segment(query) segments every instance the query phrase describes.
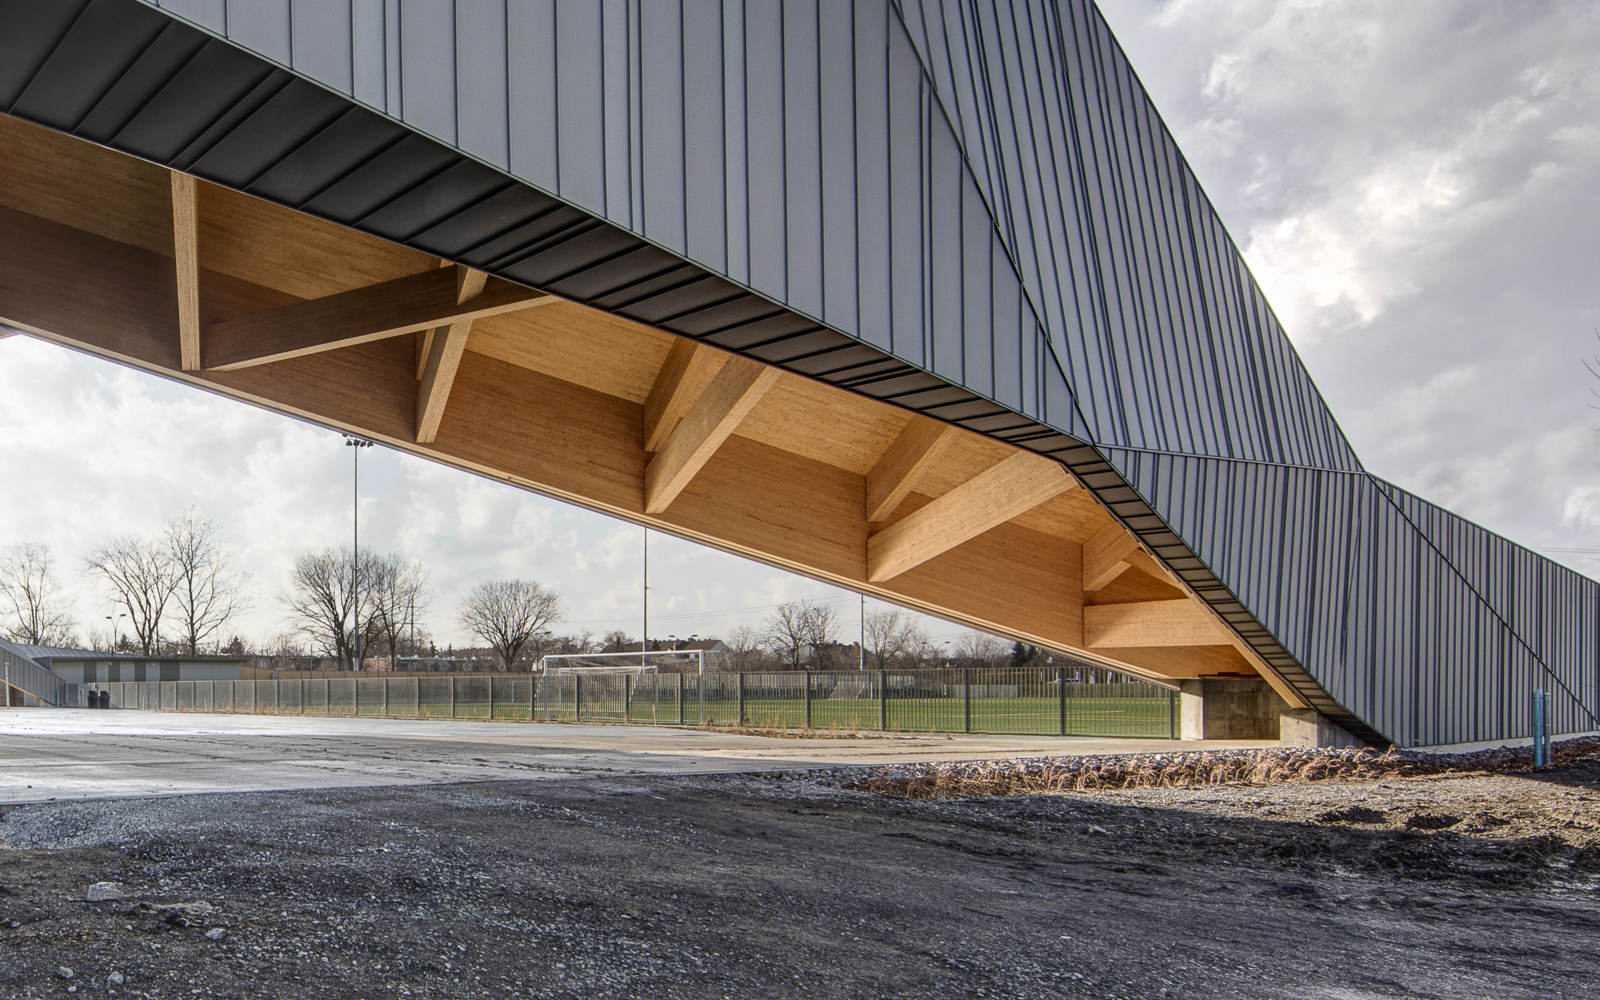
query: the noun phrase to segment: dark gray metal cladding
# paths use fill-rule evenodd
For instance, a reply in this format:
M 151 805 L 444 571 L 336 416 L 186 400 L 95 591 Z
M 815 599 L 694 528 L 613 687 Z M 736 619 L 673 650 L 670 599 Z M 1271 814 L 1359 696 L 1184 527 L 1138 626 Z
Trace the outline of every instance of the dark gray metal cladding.
M 1530 689 L 1552 688 L 1559 729 L 1598 728 L 1600 586 L 1365 474 L 1118 45 L 1089 0 L 818 0 L 417 3 L 377 0 L 306 4 L 280 0 L 0 0 L 0 109 L 249 193 L 1006 440 L 1062 461 L 1313 705 L 1366 739 L 1424 744 L 1525 734 Z

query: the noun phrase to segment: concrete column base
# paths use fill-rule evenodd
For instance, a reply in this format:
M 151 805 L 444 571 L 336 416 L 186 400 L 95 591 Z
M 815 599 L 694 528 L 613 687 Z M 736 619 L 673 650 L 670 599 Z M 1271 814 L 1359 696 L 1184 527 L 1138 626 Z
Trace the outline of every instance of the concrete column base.
M 1290 709 L 1285 707 L 1279 718 L 1280 744 L 1287 747 L 1328 748 L 1354 747 L 1362 745 L 1361 741 L 1314 710 L 1308 709 Z
M 1260 677 L 1203 677 L 1180 680 L 1180 736 L 1184 739 L 1279 739 L 1279 714 L 1288 710 L 1288 704 Z

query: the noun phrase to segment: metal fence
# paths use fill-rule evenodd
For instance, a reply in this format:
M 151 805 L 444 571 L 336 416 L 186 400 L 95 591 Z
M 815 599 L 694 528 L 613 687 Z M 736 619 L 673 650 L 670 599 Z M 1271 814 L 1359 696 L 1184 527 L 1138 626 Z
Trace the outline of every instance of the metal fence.
M 227 712 L 386 718 L 585 722 L 648 725 L 745 727 L 791 729 L 1177 738 L 1177 693 L 1144 681 L 1072 682 L 1063 668 L 930 669 L 912 672 L 865 671 L 680 674 L 461 675 L 432 677 L 310 678 L 275 680 L 124 682 L 75 686 L 63 703 L 85 705 L 105 691 L 113 708 L 187 712 Z
M 20 705 L 54 705 L 61 701 L 64 686 L 58 676 L 28 659 L 17 655 L 6 649 L 0 647 L 0 676 L 4 686 L 0 688 L 0 706 L 8 705 L 14 697 Z

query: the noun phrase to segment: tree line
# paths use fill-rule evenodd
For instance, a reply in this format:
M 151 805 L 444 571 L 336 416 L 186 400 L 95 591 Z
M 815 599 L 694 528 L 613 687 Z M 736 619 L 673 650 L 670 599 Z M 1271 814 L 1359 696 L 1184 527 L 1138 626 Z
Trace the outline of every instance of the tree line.
M 406 658 L 439 661 L 440 655 L 427 623 L 432 596 L 427 568 L 395 554 L 332 547 L 303 551 L 295 557 L 286 586 L 277 599 L 288 628 L 261 645 L 248 642 L 233 628 L 250 603 L 251 578 L 236 567 L 236 557 L 219 539 L 213 523 L 191 510 L 149 536 L 128 535 L 106 542 L 81 560 L 82 575 L 103 585 L 115 610 L 103 634 L 87 628 L 85 643 L 95 649 L 147 655 L 252 654 L 327 659 L 348 670 L 377 657 L 396 667 Z M 973 630 L 950 642 L 932 643 L 913 614 L 897 609 L 878 610 L 864 616 L 859 641 L 843 639 L 844 623 L 828 603 L 800 599 L 776 605 L 759 627 L 738 626 L 718 640 L 727 650 L 717 665 L 738 671 L 855 669 L 888 670 L 940 663 L 980 666 L 1030 665 L 1043 660 L 1040 650 Z M 640 649 L 640 641 L 624 632 L 553 634 L 565 611 L 556 590 L 527 578 L 478 582 L 456 608 L 455 620 L 499 670 L 529 670 L 544 654 L 617 653 Z M 59 581 L 49 550 L 38 543 L 0 547 L 0 632 L 15 641 L 44 646 L 81 646 L 69 594 Z M 445 659 L 482 668 L 476 650 Z M 668 649 L 674 642 L 651 639 L 648 649 Z
M 369 549 L 327 548 L 303 551 L 295 557 L 286 588 L 278 599 L 290 628 L 256 649 L 231 627 L 248 607 L 250 578 L 236 568 L 234 555 L 221 543 L 212 522 L 192 511 L 169 521 L 156 534 L 122 536 L 99 546 L 82 560 L 83 575 L 104 586 L 113 609 L 104 632 L 80 628 L 72 615 L 72 593 L 61 584 L 51 553 L 42 543 L 22 543 L 0 548 L 0 633 L 15 641 L 39 646 L 78 647 L 150 656 L 259 653 L 284 655 L 321 654 L 349 669 L 361 658 L 434 655 L 437 651 L 425 625 L 431 597 L 427 570 L 419 563 Z M 498 656 L 503 669 L 512 669 L 561 616 L 561 598 L 552 590 L 530 579 L 485 581 L 472 588 L 457 610 L 457 621 Z

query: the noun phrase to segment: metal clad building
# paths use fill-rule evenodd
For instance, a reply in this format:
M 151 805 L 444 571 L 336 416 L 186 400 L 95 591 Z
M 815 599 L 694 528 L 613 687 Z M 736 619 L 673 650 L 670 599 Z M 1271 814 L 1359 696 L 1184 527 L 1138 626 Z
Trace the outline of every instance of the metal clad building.
M 1551 689 L 1558 732 L 1600 728 L 1600 586 L 1365 473 L 1107 26 L 1088 0 L 969 3 L 952 0 L 511 0 L 505 4 L 400 0 L 84 0 L 0 4 L 0 110 L 433 254 L 786 368 L 1058 458 L 1315 708 L 1363 737 L 1420 745 L 1524 735 L 1532 688 Z

